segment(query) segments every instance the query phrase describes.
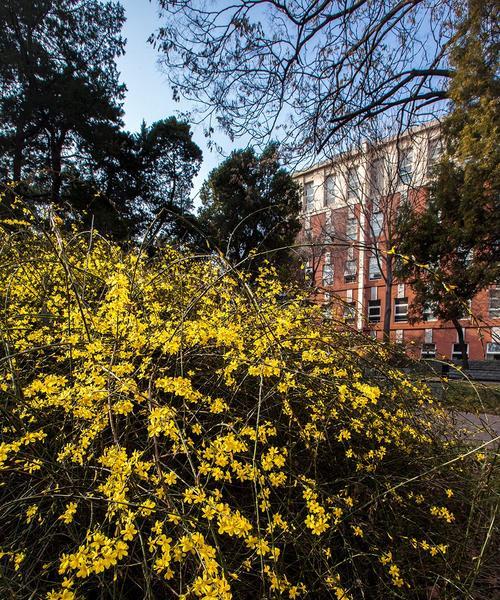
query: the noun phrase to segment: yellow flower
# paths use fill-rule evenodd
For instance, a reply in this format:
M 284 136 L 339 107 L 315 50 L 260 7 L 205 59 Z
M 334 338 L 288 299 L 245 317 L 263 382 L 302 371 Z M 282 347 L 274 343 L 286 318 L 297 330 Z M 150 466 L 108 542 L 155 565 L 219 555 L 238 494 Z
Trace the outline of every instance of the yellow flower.
M 170 471 L 164 476 L 164 480 L 168 485 L 172 485 L 176 483 L 177 479 L 177 476 L 175 472 L 174 471 Z
M 27 523 L 30 523 L 35 515 L 37 514 L 38 510 L 38 506 L 36 505 L 32 505 L 27 509 L 26 514 L 26 519 Z
M 359 537 L 363 537 L 363 530 L 358 526 L 352 526 L 353 532 L 355 536 Z
M 132 540 L 137 533 L 137 529 L 135 527 L 132 523 L 127 523 L 120 533 L 125 541 L 129 541 Z
M 115 547 L 116 558 L 120 561 L 123 557 L 128 555 L 128 545 L 121 541 L 117 541 Z
M 58 517 L 58 519 L 63 521 L 65 524 L 69 524 L 73 521 L 77 508 L 77 503 L 73 502 L 71 502 L 67 504 L 65 512 Z
M 25 556 L 26 556 L 24 552 L 18 552 L 14 554 L 14 570 L 17 571 L 20 569 L 21 563 L 25 560 Z
M 142 516 L 147 516 L 151 515 L 154 511 L 156 504 L 153 500 L 149 499 L 143 501 L 139 510 L 139 514 Z

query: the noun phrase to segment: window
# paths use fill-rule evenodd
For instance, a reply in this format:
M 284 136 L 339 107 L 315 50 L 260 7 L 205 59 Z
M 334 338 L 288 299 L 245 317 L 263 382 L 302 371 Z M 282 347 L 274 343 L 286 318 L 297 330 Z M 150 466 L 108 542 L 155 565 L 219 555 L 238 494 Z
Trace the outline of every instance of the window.
M 347 259 L 345 263 L 344 276 L 345 282 L 351 282 L 355 281 L 356 277 L 357 269 L 357 265 L 354 253 L 354 249 L 351 245 L 347 250 Z
M 490 342 L 488 342 L 486 348 L 486 360 L 500 360 L 500 343 Z
M 376 323 L 380 322 L 381 314 L 381 300 L 370 300 L 368 303 L 368 323 Z
M 344 279 L 346 283 L 355 281 L 356 279 L 357 269 L 356 260 L 352 259 L 353 260 L 347 260 L 345 264 Z
M 325 215 L 325 225 L 324 229 L 325 237 L 331 239 L 334 237 L 334 230 L 332 220 L 332 216 L 331 211 L 327 211 Z
M 429 139 L 428 145 L 427 162 L 427 176 L 431 177 L 433 173 L 433 169 L 435 166 L 440 156 L 442 151 L 442 146 L 440 138 Z
M 432 304 L 428 304 L 424 306 L 422 314 L 424 322 L 425 321 L 435 321 L 436 317 L 434 313 L 434 307 Z
M 399 164 L 399 182 L 405 185 L 410 185 L 412 178 L 412 168 L 413 154 L 411 149 L 406 149 L 401 152 Z
M 332 318 L 331 297 L 330 293 L 326 292 L 324 294 L 324 298 L 325 304 L 322 309 L 323 313 L 325 319 L 330 319 Z
M 459 344 L 458 343 L 454 343 L 452 347 L 452 353 L 451 358 L 454 360 L 461 360 L 462 358 L 462 352 Z M 469 344 L 466 344 L 466 351 L 468 357 L 469 351 Z
M 369 337 L 372 339 L 376 340 L 377 338 L 377 331 L 375 330 L 370 330 L 369 333 Z
M 372 280 L 380 279 L 382 276 L 380 269 L 379 262 L 376 256 L 372 256 L 369 260 L 369 279 Z
M 327 305 L 322 308 L 323 315 L 325 319 L 331 319 L 332 317 L 332 309 L 330 305 Z
M 435 358 L 436 356 L 436 344 L 434 343 L 424 343 L 421 350 L 421 357 L 422 359 L 426 359 Z
M 314 208 L 314 189 L 313 182 L 312 182 L 305 183 L 304 188 L 305 207 L 306 211 L 312 211 Z
M 335 199 L 335 179 L 333 175 L 328 175 L 325 180 L 325 206 L 329 206 L 333 204 Z
M 349 301 L 351 302 L 346 302 L 343 307 L 343 318 L 348 322 L 353 322 L 355 319 L 355 302 L 353 301 Z
M 322 282 L 324 286 L 329 286 L 333 285 L 334 279 L 334 275 L 333 266 L 330 264 L 324 264 L 322 268 Z
M 400 344 L 404 342 L 404 330 L 399 329 L 395 331 L 395 339 L 396 343 L 400 343 Z
M 395 309 L 394 322 L 403 322 L 408 320 L 408 300 L 407 296 L 402 298 L 395 298 Z
M 347 170 L 347 200 L 357 200 L 359 196 L 359 179 L 357 167 L 353 167 Z
M 489 317 L 494 318 L 500 318 L 500 285 L 496 285 L 489 289 Z
M 379 237 L 382 232 L 383 226 L 384 216 L 382 212 L 374 212 L 371 216 L 371 226 L 373 237 L 375 238 Z
M 348 239 L 355 240 L 357 239 L 357 221 L 355 215 L 351 212 L 349 212 L 347 217 L 346 226 L 346 236 Z

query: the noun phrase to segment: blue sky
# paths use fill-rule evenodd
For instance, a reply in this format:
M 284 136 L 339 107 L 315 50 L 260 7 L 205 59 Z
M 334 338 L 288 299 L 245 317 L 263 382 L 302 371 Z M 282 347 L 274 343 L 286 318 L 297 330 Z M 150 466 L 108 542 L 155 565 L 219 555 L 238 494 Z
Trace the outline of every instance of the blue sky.
M 140 0 L 120 0 L 126 11 L 127 20 L 123 29 L 123 36 L 127 39 L 126 54 L 118 59 L 118 67 L 121 73 L 121 78 L 128 88 L 124 106 L 125 113 L 124 118 L 126 130 L 137 131 L 143 119 L 149 124 L 157 120 L 185 111 L 191 108 L 184 102 L 174 103 L 167 79 L 161 72 L 157 64 L 158 54 L 147 41 L 150 34 L 156 30 L 160 23 L 157 12 L 156 1 Z M 194 182 L 193 196 L 196 196 L 203 181 L 211 170 L 224 159 L 214 150 L 209 150 L 204 137 L 202 125 L 195 125 L 193 129 L 193 138 L 203 151 L 204 160 L 200 172 Z M 232 144 L 223 134 L 218 134 L 215 141 L 225 148 L 225 153 L 244 145 L 244 142 Z

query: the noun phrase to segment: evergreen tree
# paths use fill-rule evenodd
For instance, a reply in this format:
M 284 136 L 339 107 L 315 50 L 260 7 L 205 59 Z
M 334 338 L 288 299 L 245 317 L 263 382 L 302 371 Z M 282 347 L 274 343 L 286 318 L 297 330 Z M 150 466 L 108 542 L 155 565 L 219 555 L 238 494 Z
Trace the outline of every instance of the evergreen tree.
M 460 320 L 467 313 L 469 301 L 481 290 L 497 280 L 500 275 L 499 260 L 500 221 L 499 204 L 500 180 L 498 139 L 500 130 L 498 64 L 498 45 L 494 43 L 488 25 L 495 8 L 493 2 L 474 0 L 469 3 L 469 13 L 458 33 L 451 58 L 455 70 L 449 92 L 453 108 L 443 124 L 443 136 L 445 151 L 436 169 L 427 205 L 423 210 L 417 207 L 409 208 L 401 215 L 400 224 L 401 242 L 399 249 L 406 257 L 402 262 L 399 275 L 408 279 L 417 294 L 412 309 L 415 316 L 421 316 L 425 307 L 431 304 L 437 317 L 453 323 L 457 331 L 463 362 L 467 366 L 467 349 Z
M 110 130 L 121 125 L 121 104 L 125 88 L 120 84 L 115 58 L 123 53 L 124 43 L 120 33 L 124 18 L 124 10 L 120 3 L 94 0 L 8 0 L 0 6 L 0 142 L 3 157 L 2 168 L 4 177 L 18 181 L 27 177 L 37 176 L 36 198 L 44 198 L 61 205 L 63 201 L 64 170 L 74 165 L 83 154 L 92 150 L 95 131 L 106 126 Z
M 193 207 L 190 197 L 193 177 L 198 173 L 202 159 L 202 151 L 193 140 L 189 124 L 172 117 L 154 123 L 148 128 L 144 122 L 140 131 L 135 137 L 140 167 L 140 196 L 143 218 L 150 221 L 155 218 L 155 222 L 150 232 L 152 236 L 160 233 L 163 237 L 180 238 L 185 232 L 184 217 L 189 216 Z
M 79 159 L 72 172 L 69 168 L 66 172 L 67 179 L 65 192 L 83 227 L 93 226 L 99 231 L 119 240 L 130 239 L 140 232 L 143 216 L 140 208 L 141 186 L 141 165 L 135 136 L 131 133 L 104 126 L 95 129 L 93 143 Z
M 273 253 L 275 262 L 285 265 L 289 262 L 290 254 L 286 248 L 293 244 L 300 227 L 298 216 L 300 205 L 298 187 L 288 172 L 281 166 L 276 145 L 271 145 L 258 157 L 253 149 L 235 151 L 218 167 L 211 172 L 201 191 L 202 208 L 199 214 L 200 227 L 212 244 L 218 248 L 235 264 L 245 260 L 243 267 L 254 271 L 263 258 L 269 258 Z M 251 253 L 265 253 L 254 259 L 251 258 Z M 274 252 L 281 248 L 279 253 Z
M 172 117 L 155 123 L 135 134 L 122 131 L 121 108 L 125 88 L 120 81 L 115 59 L 124 52 L 124 41 L 120 34 L 124 19 L 124 9 L 120 3 L 95 0 L 8 0 L 0 6 L 0 167 L 2 180 L 21 181 L 18 190 L 36 206 L 52 203 L 72 220 L 76 218 L 85 226 L 92 226 L 117 239 L 131 238 L 156 218 L 151 234 L 180 236 L 180 226 L 173 214 L 187 214 L 192 207 L 189 200 L 193 177 L 198 171 L 202 156 L 201 151 L 192 140 L 189 125 Z

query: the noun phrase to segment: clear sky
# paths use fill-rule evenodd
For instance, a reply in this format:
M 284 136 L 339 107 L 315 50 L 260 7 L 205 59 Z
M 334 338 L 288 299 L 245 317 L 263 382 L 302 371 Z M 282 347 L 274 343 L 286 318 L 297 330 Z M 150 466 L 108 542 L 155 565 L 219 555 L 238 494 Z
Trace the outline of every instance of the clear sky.
M 121 78 L 128 88 L 124 106 L 125 113 L 124 118 L 126 130 L 134 131 L 138 130 L 143 119 L 149 124 L 157 120 L 188 110 L 189 106 L 184 102 L 177 103 L 172 100 L 172 94 L 166 78 L 161 72 L 157 64 L 158 54 L 147 41 L 148 37 L 159 27 L 160 23 L 157 12 L 156 0 L 120 0 L 126 11 L 127 20 L 123 29 L 123 36 L 127 39 L 126 54 L 118 60 L 118 67 L 121 73 Z M 193 196 L 196 196 L 203 181 L 211 170 L 224 159 L 214 150 L 209 150 L 204 137 L 202 124 L 193 127 L 193 138 L 203 151 L 203 163 L 199 174 L 194 182 Z M 223 146 L 227 155 L 232 149 L 246 145 L 242 142 L 233 144 L 222 133 L 216 137 L 217 144 Z

